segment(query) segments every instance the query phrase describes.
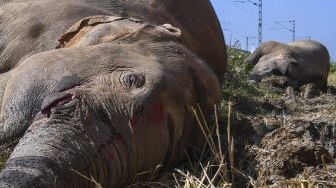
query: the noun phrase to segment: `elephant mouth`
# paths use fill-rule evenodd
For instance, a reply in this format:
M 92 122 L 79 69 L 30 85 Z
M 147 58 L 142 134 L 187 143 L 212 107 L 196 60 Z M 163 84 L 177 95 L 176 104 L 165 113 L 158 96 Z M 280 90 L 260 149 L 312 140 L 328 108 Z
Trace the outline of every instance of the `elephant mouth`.
M 77 92 L 73 91 L 74 92 L 70 92 L 54 93 L 49 95 L 43 100 L 40 113 L 37 115 L 40 117 L 36 117 L 39 119 L 44 118 L 49 118 L 52 111 L 58 108 L 60 108 L 66 105 L 79 98 L 79 94 Z

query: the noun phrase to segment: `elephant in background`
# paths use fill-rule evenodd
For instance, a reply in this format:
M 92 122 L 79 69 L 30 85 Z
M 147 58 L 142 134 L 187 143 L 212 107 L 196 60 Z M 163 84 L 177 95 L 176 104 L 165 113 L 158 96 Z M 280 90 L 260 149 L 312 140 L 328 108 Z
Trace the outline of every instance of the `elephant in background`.
M 313 83 L 321 90 L 325 92 L 327 89 L 327 82 L 330 65 L 330 59 L 328 50 L 325 46 L 318 42 L 310 40 L 301 40 L 285 44 L 274 41 L 268 41 L 263 43 L 251 54 L 247 57 L 246 62 L 255 65 L 250 75 L 250 78 L 255 81 L 259 82 L 264 78 L 273 75 L 285 76 L 287 80 L 286 84 L 292 88 L 296 88 L 306 84 Z

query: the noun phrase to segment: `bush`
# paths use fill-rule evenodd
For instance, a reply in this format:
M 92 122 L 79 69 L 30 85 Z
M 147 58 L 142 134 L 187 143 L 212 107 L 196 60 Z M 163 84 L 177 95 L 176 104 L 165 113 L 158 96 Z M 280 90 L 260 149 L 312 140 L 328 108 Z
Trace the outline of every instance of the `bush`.
M 330 73 L 335 73 L 336 71 L 336 62 L 331 61 L 330 64 Z
M 248 77 L 253 67 L 253 65 L 245 63 L 245 60 L 250 53 L 236 48 L 228 48 L 228 62 L 227 69 L 222 86 L 222 93 L 223 95 L 222 106 L 224 106 L 222 114 L 225 116 L 226 112 L 225 108 L 229 101 L 233 102 L 234 107 L 239 108 L 237 110 L 243 113 L 263 113 L 264 109 L 259 106 L 261 105 L 257 103 L 262 99 L 271 99 L 276 100 L 283 97 L 276 93 L 271 91 L 266 87 L 262 85 L 250 82 Z
M 231 73 L 240 74 L 240 76 L 246 77 L 251 70 L 252 70 L 253 66 L 244 62 L 247 57 L 250 53 L 246 51 L 241 50 L 237 48 L 229 48 L 227 49 L 228 55 L 228 68 L 227 72 L 230 74 Z

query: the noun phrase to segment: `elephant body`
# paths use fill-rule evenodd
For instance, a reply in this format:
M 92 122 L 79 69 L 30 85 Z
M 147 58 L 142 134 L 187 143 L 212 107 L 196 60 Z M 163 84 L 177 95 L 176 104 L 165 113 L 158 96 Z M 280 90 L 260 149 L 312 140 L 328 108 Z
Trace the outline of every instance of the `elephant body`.
M 180 162 L 190 148 L 200 146 L 204 141 L 194 117 L 191 107 L 199 104 L 206 116 L 219 100 L 219 75 L 224 71 L 226 64 L 226 54 L 224 40 L 217 19 L 208 0 L 143 0 L 139 1 L 123 0 L 29 0 L 25 1 L 13 0 L 0 0 L 0 99 L 1 103 L 0 118 L 0 143 L 6 143 L 16 138 L 20 139 L 0 175 L 0 187 L 96 187 L 91 181 L 86 180 L 83 176 L 94 178 L 103 187 L 118 187 L 128 185 L 139 173 L 144 174 L 160 165 L 169 168 Z
M 247 63 L 256 64 L 251 73 L 251 78 L 256 81 L 259 81 L 263 78 L 272 75 L 281 75 L 287 77 L 287 84 L 292 87 L 298 87 L 310 83 L 316 84 L 321 90 L 325 91 L 327 86 L 327 81 L 330 64 L 328 49 L 319 42 L 308 40 L 304 40 L 300 41 L 296 41 L 288 44 L 285 44 L 273 41 L 269 41 L 264 43 L 253 52 L 246 60 Z

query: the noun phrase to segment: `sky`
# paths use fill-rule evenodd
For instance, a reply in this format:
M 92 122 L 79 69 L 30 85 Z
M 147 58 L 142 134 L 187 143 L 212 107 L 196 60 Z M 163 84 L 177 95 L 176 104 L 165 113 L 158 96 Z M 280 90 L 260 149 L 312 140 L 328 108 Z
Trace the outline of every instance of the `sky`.
M 263 41 L 273 40 L 281 42 L 287 43 L 292 41 L 292 22 L 289 21 L 295 20 L 295 30 L 296 40 L 309 39 L 319 41 L 327 47 L 329 51 L 332 60 L 336 61 L 336 0 L 263 0 Z M 228 44 L 234 45 L 238 40 L 242 49 L 246 50 L 246 37 L 249 37 L 248 51 L 253 51 L 258 45 L 258 7 L 247 0 L 211 0 L 221 24 L 227 45 Z M 250 0 L 250 1 L 258 3 L 258 0 Z

